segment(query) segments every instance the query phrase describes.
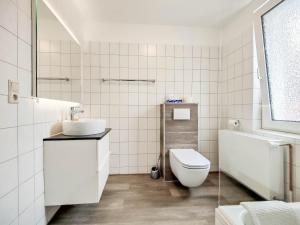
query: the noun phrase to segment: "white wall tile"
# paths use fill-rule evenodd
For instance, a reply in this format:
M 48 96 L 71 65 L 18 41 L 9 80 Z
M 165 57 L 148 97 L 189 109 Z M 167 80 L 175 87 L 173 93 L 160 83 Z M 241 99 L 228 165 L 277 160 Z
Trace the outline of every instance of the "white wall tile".
M 35 152 L 34 160 L 35 160 L 34 164 L 34 168 L 35 172 L 36 173 L 40 172 L 43 168 L 43 150 L 42 145 L 41 147 L 36 149 Z
M 7 193 L 11 191 L 18 186 L 18 170 L 17 159 L 13 159 L 11 160 L 0 164 L 0 178 L 1 182 L 0 191 L 0 198 L 4 196 Z
M 128 159 L 128 155 L 120 155 L 120 167 L 128 167 L 129 166 Z
M 19 217 L 19 225 L 25 225 L 34 224 L 35 222 L 35 211 L 34 204 L 30 204 L 32 205 L 30 207 L 25 209 L 26 210 L 22 212 Z
M 14 66 L 7 63 L 1 62 L 0 60 L 0 69 L 1 73 L 0 80 L 0 94 L 4 95 L 8 95 L 8 80 L 12 80 L 16 81 L 17 79 L 17 68 Z
M 173 45 L 167 45 L 166 48 L 166 56 L 174 56 L 175 50 Z
M 111 55 L 118 55 L 119 53 L 119 47 L 120 49 L 119 43 L 110 43 L 109 46 L 110 49 L 109 52 Z
M 30 151 L 33 150 L 34 143 L 33 142 L 34 138 L 34 134 L 33 125 L 29 125 L 27 126 L 22 126 L 18 128 L 18 146 L 19 154 L 22 154 Z
M 23 41 L 19 39 L 18 40 L 18 65 L 19 67 L 24 69 L 28 71 L 32 70 L 31 69 L 31 46 Z
M 43 171 L 40 171 L 35 177 L 35 197 L 37 198 L 43 194 L 44 192 L 44 182 Z
M 4 197 L 0 198 L 0 224 L 7 225 L 9 225 L 17 218 L 18 214 L 18 191 L 19 190 L 15 189 L 14 190 L 5 195 Z
M 1 139 L 0 146 L 0 163 L 1 163 L 9 159 L 11 159 L 17 156 L 17 128 L 13 127 L 15 128 L 1 129 L 0 130 L 0 141 Z
M 21 98 L 19 99 L 18 110 L 18 125 L 28 125 L 33 124 L 33 115 L 34 107 L 33 103 L 31 99 Z
M 21 213 L 25 210 L 31 205 L 33 204 L 34 200 L 34 178 L 31 179 L 20 185 L 19 190 L 19 212 Z
M 8 0 L 4 0 L 0 2 L 0 8 L 4 10 L 1 11 L 0 18 L 0 25 L 14 34 L 17 34 L 17 8 L 15 4 L 12 1 Z
M 193 57 L 200 58 L 201 56 L 201 47 L 197 46 L 193 46 L 193 53 L 192 51 Z
M 17 65 L 17 37 L 5 29 L 1 27 L 0 28 L 0 60 L 10 63 L 14 65 Z
M 129 52 L 129 44 L 127 43 L 121 43 L 120 46 L 120 55 L 128 56 Z
M 13 127 L 17 125 L 17 105 L 15 104 L 8 104 L 8 97 L 6 96 L 0 95 L 0 105 L 1 111 L 0 124 L 0 128 L 2 128 Z
M 42 225 L 46 224 L 45 210 L 44 201 L 44 197 L 42 194 L 40 197 L 36 199 L 35 204 L 35 221 L 37 225 Z
M 184 50 L 183 55 L 185 57 L 190 57 L 188 58 L 193 57 L 193 47 L 191 46 L 183 46 Z
M 138 55 L 138 51 L 140 50 L 138 50 L 139 48 L 138 44 L 129 44 L 129 55 Z
M 18 12 L 18 37 L 22 39 L 24 41 L 29 44 L 31 44 L 31 17 L 27 14 L 20 10 Z
M 19 0 L 17 1 L 18 5 L 18 8 L 24 12 L 28 15 L 31 15 L 31 2 L 27 0 Z
M 19 173 L 19 183 L 23 183 L 24 182 L 30 178 L 34 175 L 34 151 L 31 151 L 31 152 L 23 154 L 24 155 L 19 156 L 19 167 L 18 165 Z

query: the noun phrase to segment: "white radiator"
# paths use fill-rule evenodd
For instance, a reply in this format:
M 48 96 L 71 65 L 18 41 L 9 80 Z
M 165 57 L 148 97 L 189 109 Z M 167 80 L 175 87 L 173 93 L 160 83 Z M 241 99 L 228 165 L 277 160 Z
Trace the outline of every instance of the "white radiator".
M 247 133 L 228 130 L 219 130 L 219 163 L 221 171 L 231 176 L 264 198 L 270 200 L 274 198 L 279 199 L 284 199 L 284 154 L 283 147 L 279 147 L 280 141 Z

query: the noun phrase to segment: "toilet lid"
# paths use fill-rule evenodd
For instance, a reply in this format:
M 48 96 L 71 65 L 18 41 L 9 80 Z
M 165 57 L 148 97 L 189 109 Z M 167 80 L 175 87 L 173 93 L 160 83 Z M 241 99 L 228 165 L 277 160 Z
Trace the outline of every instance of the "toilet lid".
M 193 169 L 200 168 L 208 168 L 210 165 L 210 161 L 198 152 L 193 149 L 170 149 L 170 150 L 173 154 L 176 160 L 180 162 L 184 167 L 189 168 L 195 168 Z

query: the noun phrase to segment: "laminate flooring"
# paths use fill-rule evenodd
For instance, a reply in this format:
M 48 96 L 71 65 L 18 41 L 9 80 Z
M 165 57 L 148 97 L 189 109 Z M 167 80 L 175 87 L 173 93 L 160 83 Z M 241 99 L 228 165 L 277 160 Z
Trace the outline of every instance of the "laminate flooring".
M 211 173 L 203 185 L 197 188 L 190 189 L 183 187 L 178 182 L 164 182 L 161 180 L 153 180 L 147 175 L 116 175 L 110 176 L 107 183 L 99 204 L 94 204 L 67 206 L 63 206 L 54 217 L 50 223 L 52 225 L 214 225 L 214 215 L 215 209 L 218 205 L 219 181 L 219 173 Z M 246 200 L 254 200 L 250 193 L 241 186 L 225 176 L 221 178 L 224 185 L 224 196 L 221 196 L 220 201 L 228 204 L 237 202 L 241 199 Z

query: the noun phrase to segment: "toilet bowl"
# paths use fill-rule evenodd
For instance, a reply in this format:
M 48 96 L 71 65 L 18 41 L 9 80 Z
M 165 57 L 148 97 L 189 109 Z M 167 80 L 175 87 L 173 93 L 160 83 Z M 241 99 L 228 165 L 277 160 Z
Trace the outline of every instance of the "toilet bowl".
M 190 187 L 196 187 L 201 185 L 206 179 L 210 169 L 210 161 L 198 152 L 193 149 L 169 149 L 170 155 L 169 157 L 170 161 L 171 169 L 173 173 L 177 178 L 183 186 Z

